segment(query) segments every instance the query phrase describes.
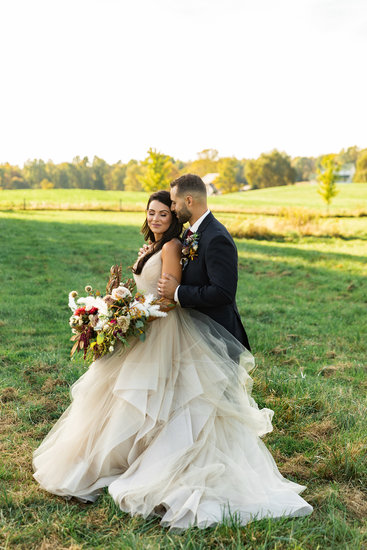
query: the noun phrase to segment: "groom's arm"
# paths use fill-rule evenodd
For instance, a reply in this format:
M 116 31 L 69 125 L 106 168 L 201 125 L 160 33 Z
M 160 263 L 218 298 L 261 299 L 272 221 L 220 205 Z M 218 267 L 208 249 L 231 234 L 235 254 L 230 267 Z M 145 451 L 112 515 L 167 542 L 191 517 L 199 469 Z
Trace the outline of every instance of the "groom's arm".
M 238 276 L 237 267 L 237 251 L 234 244 L 228 238 L 220 235 L 211 240 L 206 249 L 205 254 L 205 262 L 208 280 L 207 284 L 201 285 L 191 285 L 181 284 L 178 290 L 178 300 L 181 306 L 185 308 L 204 307 L 215 307 L 233 303 L 236 293 Z

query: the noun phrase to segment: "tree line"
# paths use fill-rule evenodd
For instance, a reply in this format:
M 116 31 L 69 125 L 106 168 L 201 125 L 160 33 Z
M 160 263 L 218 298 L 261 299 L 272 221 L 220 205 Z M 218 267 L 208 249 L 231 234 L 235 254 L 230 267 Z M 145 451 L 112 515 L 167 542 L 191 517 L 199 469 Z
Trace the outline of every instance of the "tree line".
M 72 162 L 54 163 L 50 160 L 46 162 L 40 159 L 29 160 L 25 162 L 23 168 L 6 163 L 0 165 L 0 189 L 53 188 L 72 188 L 104 190 L 146 191 L 151 192 L 160 188 L 167 188 L 172 180 L 187 172 L 193 172 L 202 177 L 209 173 L 217 174 L 213 184 L 223 193 L 238 191 L 247 186 L 254 189 L 292 184 L 296 182 L 314 180 L 323 168 L 326 156 L 337 168 L 348 163 L 356 166 L 354 182 L 367 182 L 367 150 L 354 146 L 342 150 L 337 154 L 314 157 L 296 157 L 292 158 L 285 153 L 276 150 L 262 154 L 256 159 L 238 159 L 234 157 L 220 157 L 215 149 L 206 149 L 200 152 L 194 161 L 184 162 L 150 148 L 144 161 L 131 160 L 127 163 L 118 162 L 111 165 L 96 155 L 91 162 L 87 157 L 75 157 Z

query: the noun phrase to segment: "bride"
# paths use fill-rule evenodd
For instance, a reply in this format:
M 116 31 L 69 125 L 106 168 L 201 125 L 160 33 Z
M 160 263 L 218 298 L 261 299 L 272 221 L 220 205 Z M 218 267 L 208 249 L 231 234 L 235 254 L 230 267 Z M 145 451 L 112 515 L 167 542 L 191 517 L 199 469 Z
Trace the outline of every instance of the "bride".
M 117 505 L 125 512 L 146 517 L 153 514 L 161 517 L 161 525 L 182 530 L 191 526 L 204 528 L 222 521 L 226 516 L 233 515 L 243 524 L 255 519 L 305 515 L 312 512 L 312 507 L 298 494 L 306 488 L 282 477 L 271 455 L 260 438 L 272 430 L 271 422 L 273 411 L 265 408 L 260 411 L 251 395 L 252 381 L 248 373 L 254 367 L 254 359 L 250 352 L 224 328 L 205 314 L 177 307 L 166 316 L 150 323 L 144 343 L 137 339 L 127 348 L 119 349 L 95 361 L 71 388 L 72 402 L 33 454 L 34 476 L 42 488 L 54 494 L 68 498 L 75 497 L 83 501 L 95 501 L 105 486 Z M 182 227 L 171 207 L 169 191 L 158 191 L 149 198 L 143 233 L 146 238 L 150 235 L 153 244 L 139 257 L 133 269 L 138 291 L 157 294 L 157 285 L 162 273 L 168 273 L 181 282 L 181 243 L 179 239 Z

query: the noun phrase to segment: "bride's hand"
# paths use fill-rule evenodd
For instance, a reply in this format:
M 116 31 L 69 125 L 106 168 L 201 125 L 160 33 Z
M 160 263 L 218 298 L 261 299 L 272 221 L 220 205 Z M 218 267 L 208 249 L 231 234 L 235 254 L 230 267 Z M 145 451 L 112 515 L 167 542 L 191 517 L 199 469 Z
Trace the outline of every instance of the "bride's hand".
M 145 244 L 139 249 L 138 254 L 138 258 L 139 258 L 143 255 L 147 253 L 147 252 L 150 248 L 150 246 L 146 244 Z
M 161 297 L 156 303 L 158 303 L 160 307 L 160 310 L 164 312 L 168 312 L 175 308 L 176 307 L 176 303 L 173 301 L 166 298 Z

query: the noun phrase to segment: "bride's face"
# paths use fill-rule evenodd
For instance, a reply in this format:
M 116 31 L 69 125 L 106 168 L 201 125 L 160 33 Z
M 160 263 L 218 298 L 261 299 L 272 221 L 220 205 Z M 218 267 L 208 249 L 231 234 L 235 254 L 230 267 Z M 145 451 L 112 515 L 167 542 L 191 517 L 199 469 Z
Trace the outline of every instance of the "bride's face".
M 172 220 L 172 214 L 169 207 L 163 203 L 157 200 L 153 200 L 149 205 L 147 212 L 147 223 L 149 228 L 154 234 L 156 240 L 159 240 L 168 229 L 170 227 Z

